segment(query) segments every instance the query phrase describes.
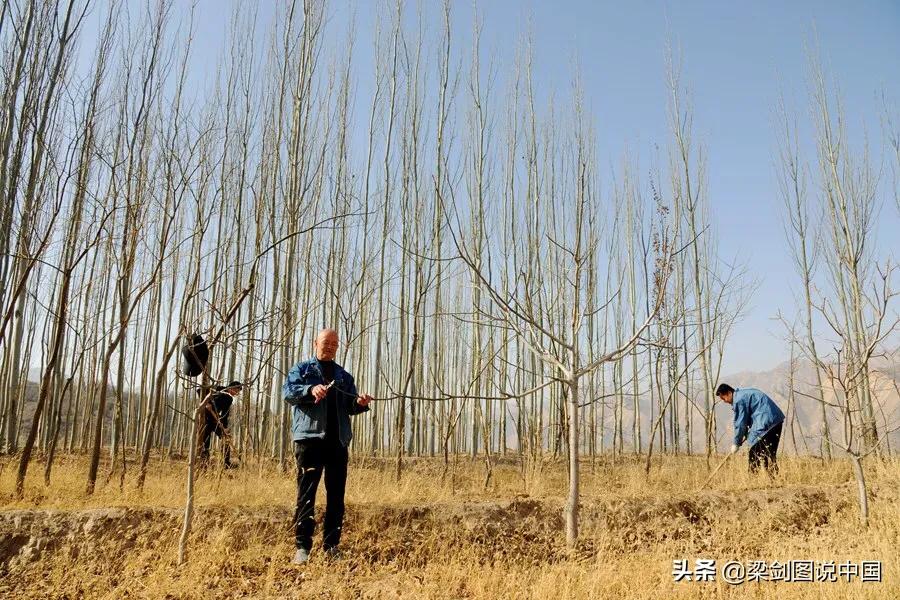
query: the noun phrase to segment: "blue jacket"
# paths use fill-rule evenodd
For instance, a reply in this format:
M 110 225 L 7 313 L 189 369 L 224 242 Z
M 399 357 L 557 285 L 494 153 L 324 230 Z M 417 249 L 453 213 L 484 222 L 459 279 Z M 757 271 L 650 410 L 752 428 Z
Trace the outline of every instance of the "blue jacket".
M 327 411 L 326 402 L 331 401 L 332 395 L 317 403 L 311 393 L 313 387 L 320 384 L 325 384 L 319 362 L 316 357 L 299 363 L 292 367 L 282 388 L 283 400 L 292 406 L 292 440 L 297 441 L 316 438 L 325 439 Z M 370 408 L 357 404 L 357 390 L 353 377 L 339 365 L 335 363 L 333 397 L 337 400 L 338 430 L 340 440 L 343 446 L 348 447 L 352 438 L 352 433 L 349 416 L 365 412 Z
M 749 446 L 756 444 L 771 428 L 784 421 L 785 416 L 778 406 L 763 392 L 754 388 L 743 388 L 734 390 L 732 405 L 734 413 L 734 444 L 740 446 L 746 440 Z

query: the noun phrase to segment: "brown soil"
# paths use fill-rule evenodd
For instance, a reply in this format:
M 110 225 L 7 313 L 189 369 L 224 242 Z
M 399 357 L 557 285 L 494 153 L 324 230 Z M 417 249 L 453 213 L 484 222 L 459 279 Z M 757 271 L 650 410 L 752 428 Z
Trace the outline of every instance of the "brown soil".
M 815 534 L 837 511 L 848 509 L 848 489 L 779 488 L 697 494 L 691 497 L 635 498 L 582 505 L 582 540 L 574 551 L 566 547 L 562 533 L 562 504 L 522 497 L 510 501 L 404 507 L 348 505 L 343 547 L 346 557 L 332 569 L 362 575 L 380 573 L 424 569 L 430 561 L 452 560 L 454 549 L 465 548 L 466 556 L 483 564 L 514 563 L 519 566 L 538 566 L 567 561 L 593 560 L 599 553 L 623 553 L 664 544 L 674 552 L 725 552 L 730 530 L 782 532 L 793 537 Z M 0 594 L 14 590 L 17 595 L 84 597 L 110 593 L 118 597 L 136 591 L 125 585 L 165 564 L 169 577 L 181 576 L 173 563 L 183 513 L 175 509 L 120 508 L 77 510 L 11 510 L 0 513 Z M 287 505 L 265 509 L 206 507 L 196 512 L 190 546 L 194 553 L 215 553 L 219 572 L 202 576 L 207 585 L 239 595 L 259 592 L 257 580 L 267 574 L 273 586 L 267 593 L 285 592 L 304 578 L 303 571 L 286 563 L 292 551 L 291 510 Z M 48 590 L 47 571 L 63 565 L 91 578 L 80 576 Z M 373 577 L 358 595 L 394 595 Z M 251 559 L 237 557 L 254 548 L 266 548 Z M 749 545 L 742 550 L 752 552 L 754 535 L 747 535 Z

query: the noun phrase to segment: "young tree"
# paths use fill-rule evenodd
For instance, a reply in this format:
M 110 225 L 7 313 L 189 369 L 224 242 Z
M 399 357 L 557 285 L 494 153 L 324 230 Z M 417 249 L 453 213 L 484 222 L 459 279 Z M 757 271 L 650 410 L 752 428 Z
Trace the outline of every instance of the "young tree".
M 533 184 L 530 203 L 547 202 L 549 211 L 534 211 L 518 244 L 524 244 L 523 253 L 532 257 L 525 268 L 505 286 L 496 273 L 495 260 L 502 263 L 510 250 L 502 248 L 500 259 L 495 258 L 498 249 L 486 250 L 483 263 L 477 262 L 461 233 L 460 209 L 452 185 L 438 195 L 438 202 L 444 212 L 458 257 L 468 268 L 487 297 L 478 314 L 498 327 L 508 328 L 522 343 L 524 348 L 545 364 L 547 377 L 558 380 L 563 385 L 566 413 L 569 474 L 568 499 L 565 512 L 567 543 L 574 545 L 578 536 L 579 494 L 579 465 L 581 441 L 580 407 L 583 396 L 582 383 L 593 371 L 628 354 L 655 319 L 661 303 L 662 294 L 655 294 L 650 315 L 624 336 L 620 344 L 588 355 L 587 322 L 597 314 L 587 310 L 587 289 L 589 257 L 595 248 L 594 237 L 588 229 L 593 215 L 601 211 L 596 169 L 593 132 L 584 113 L 580 84 L 576 80 L 573 96 L 573 124 L 565 144 L 548 137 L 542 179 L 537 171 L 539 164 L 535 159 L 528 166 Z M 654 289 L 661 289 L 668 279 L 672 265 L 671 239 L 678 226 L 678 219 L 665 218 L 662 230 L 658 232 L 660 242 L 655 262 Z M 564 202 L 573 218 L 555 219 Z M 680 216 L 680 206 L 675 205 L 671 213 Z M 542 180 L 553 187 L 542 188 L 537 183 Z M 566 316 L 564 320 L 557 319 L 560 313 Z M 610 298 L 600 306 L 609 306 Z M 615 262 L 606 268 L 615 269 Z
M 816 344 L 813 323 L 813 292 L 816 264 L 820 247 L 820 237 L 813 225 L 817 220 L 811 221 L 807 191 L 807 175 L 805 167 L 801 162 L 797 126 L 788 114 L 782 98 L 779 113 L 780 162 L 779 177 L 779 189 L 786 212 L 785 233 L 793 256 L 795 267 L 802 283 L 802 296 L 800 300 L 805 328 L 805 335 L 803 340 L 804 354 L 810 356 L 815 375 L 814 399 L 818 401 L 821 411 L 821 442 L 820 449 L 822 456 L 831 459 L 832 455 L 829 426 L 824 399 L 824 391 L 818 350 Z

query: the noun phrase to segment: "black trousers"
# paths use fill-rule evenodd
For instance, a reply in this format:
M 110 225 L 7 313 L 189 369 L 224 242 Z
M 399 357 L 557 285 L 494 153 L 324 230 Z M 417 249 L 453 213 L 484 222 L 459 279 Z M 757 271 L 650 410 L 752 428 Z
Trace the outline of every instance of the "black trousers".
M 294 441 L 294 451 L 298 469 L 297 480 L 297 504 L 294 518 L 296 547 L 310 550 L 312 546 L 312 538 L 315 528 L 315 500 L 317 488 L 324 471 L 326 498 L 326 507 L 323 528 L 323 545 L 325 549 L 339 545 L 345 508 L 344 500 L 348 460 L 348 450 L 341 443 L 318 439 Z
M 200 439 L 199 458 L 201 462 L 205 462 L 209 460 L 212 434 L 215 433 L 220 440 L 224 440 L 228 424 L 228 410 L 222 414 L 212 415 L 208 408 L 204 415 L 204 419 L 201 423 L 198 435 Z M 224 465 L 231 466 L 230 453 L 230 443 L 223 443 Z
M 222 442 L 224 462 L 226 467 L 231 466 L 230 454 L 231 446 L 226 439 L 229 422 L 229 415 L 233 400 L 232 395 L 221 391 L 212 394 L 207 403 L 203 408 L 203 413 L 199 427 L 197 443 L 198 447 L 198 456 L 201 466 L 209 461 L 211 439 L 213 432 Z M 201 400 L 210 388 L 196 388 L 198 396 Z
M 781 436 L 783 423 L 780 423 L 772 428 L 751 447 L 748 454 L 750 472 L 755 473 L 762 465 L 771 476 L 777 475 L 778 471 L 777 460 L 777 452 Z

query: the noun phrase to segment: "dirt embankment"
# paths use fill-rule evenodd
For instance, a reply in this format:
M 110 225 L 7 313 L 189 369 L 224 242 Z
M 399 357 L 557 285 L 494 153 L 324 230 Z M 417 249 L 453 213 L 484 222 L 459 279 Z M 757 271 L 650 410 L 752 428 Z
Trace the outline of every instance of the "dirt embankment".
M 520 497 L 511 501 L 411 507 L 349 506 L 344 548 L 361 563 L 391 564 L 398 568 L 414 568 L 463 546 L 481 562 L 549 563 L 590 557 L 601 551 L 626 552 L 663 543 L 697 551 L 726 547 L 729 528 L 757 529 L 794 536 L 826 526 L 836 511 L 852 509 L 846 489 L 793 488 L 707 493 L 693 497 L 614 500 L 600 503 L 585 502 L 582 509 L 582 541 L 574 553 L 565 547 L 562 531 L 562 504 Z M 102 570 L 116 571 L 116 564 L 139 554 L 149 561 L 170 560 L 180 531 L 182 512 L 174 509 L 132 508 L 73 510 L 17 510 L 0 512 L 0 575 L 27 576 L 47 560 L 61 559 L 71 563 L 97 562 Z M 252 545 L 284 547 L 287 554 L 292 544 L 291 511 L 288 507 L 250 508 L 204 507 L 196 512 L 191 545 L 232 555 Z

